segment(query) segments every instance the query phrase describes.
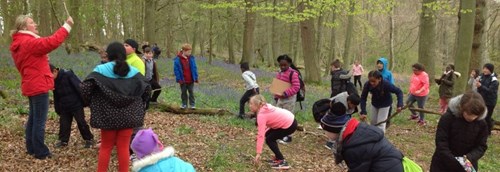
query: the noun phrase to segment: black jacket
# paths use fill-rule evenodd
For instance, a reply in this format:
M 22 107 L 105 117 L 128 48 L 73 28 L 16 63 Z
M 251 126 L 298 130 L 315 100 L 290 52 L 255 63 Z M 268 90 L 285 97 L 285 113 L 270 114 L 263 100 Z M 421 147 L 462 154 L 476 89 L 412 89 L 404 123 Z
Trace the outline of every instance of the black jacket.
M 54 88 L 53 92 L 54 100 L 54 106 L 56 113 L 60 115 L 66 113 L 72 112 L 83 108 L 83 98 L 82 100 L 80 85 L 81 81 L 73 72 L 69 70 L 61 69 L 58 74 L 54 81 Z
M 364 123 L 360 123 L 350 137 L 348 136 L 342 141 L 341 148 L 342 156 L 349 168 L 349 172 L 403 172 L 403 167 L 402 162 L 403 156 L 401 152 L 397 149 L 385 138 L 382 130 L 374 126 L 368 125 Z
M 489 106 L 495 106 L 497 102 L 498 91 L 499 83 L 497 78 L 495 75 L 491 74 L 492 75 L 482 75 L 479 77 L 479 81 L 481 84 L 481 86 L 477 89 L 480 94 L 482 95 L 486 105 Z
M 331 74 L 331 97 L 333 97 L 342 92 L 347 91 L 347 84 L 349 81 L 352 74 L 347 71 L 346 71 L 342 69 L 338 69 L 340 70 L 332 71 Z
M 149 99 L 151 88 L 142 74 L 138 73 L 133 76 L 133 77 L 125 79 L 121 78 L 109 78 L 97 72 L 93 72 L 83 81 L 82 88 L 82 93 L 85 100 L 89 102 L 91 112 L 90 125 L 95 128 L 104 129 L 115 130 L 119 129 L 139 127 L 143 125 L 145 112 L 145 104 Z
M 463 118 L 461 113 L 459 113 L 459 106 L 461 95 L 451 99 L 449 103 L 449 107 L 446 113 L 440 118 L 437 129 L 435 141 L 436 147 L 435 151 L 433 155 L 430 170 L 432 172 L 445 172 L 452 171 L 456 172 L 465 171 L 455 158 L 456 157 L 466 155 L 477 171 L 478 161 L 484 154 L 487 148 L 488 128 L 484 119 L 486 116 L 486 112 L 474 121 L 469 123 Z

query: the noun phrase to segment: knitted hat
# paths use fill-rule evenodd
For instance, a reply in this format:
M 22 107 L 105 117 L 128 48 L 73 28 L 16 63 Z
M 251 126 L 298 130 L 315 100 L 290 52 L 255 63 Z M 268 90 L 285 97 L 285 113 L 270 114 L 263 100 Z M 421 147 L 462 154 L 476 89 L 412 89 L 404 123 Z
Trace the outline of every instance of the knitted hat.
M 142 54 L 139 50 L 138 52 L 139 45 L 135 40 L 131 39 L 126 39 L 124 43 L 125 43 L 131 46 L 131 47 L 135 49 L 135 53 L 138 54 Z
M 137 132 L 131 144 L 131 148 L 134 152 L 139 160 L 146 156 L 159 152 L 163 150 L 163 146 L 161 142 L 159 141 L 158 137 L 153 131 L 150 127 L 149 129 L 143 129 Z
M 351 117 L 350 115 L 346 114 L 346 109 L 345 105 L 340 102 L 331 102 L 333 103 L 327 115 L 326 115 L 321 119 L 321 123 L 324 127 L 322 128 L 330 132 L 336 133 L 340 133 L 346 122 L 348 122 Z
M 487 64 L 484 64 L 483 68 L 487 68 L 491 73 L 494 73 L 494 65 L 490 63 L 485 63 Z

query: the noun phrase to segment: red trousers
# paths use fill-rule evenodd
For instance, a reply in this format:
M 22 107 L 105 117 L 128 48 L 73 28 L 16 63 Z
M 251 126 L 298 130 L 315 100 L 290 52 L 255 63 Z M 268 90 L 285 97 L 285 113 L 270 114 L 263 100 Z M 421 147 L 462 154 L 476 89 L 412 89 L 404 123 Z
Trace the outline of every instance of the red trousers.
M 130 154 L 129 149 L 130 141 L 133 130 L 131 127 L 127 129 L 115 130 L 105 130 L 101 129 L 101 143 L 99 151 L 98 160 L 98 167 L 97 172 L 107 172 L 109 164 L 111 153 L 116 144 L 117 149 L 118 159 L 118 172 L 129 172 L 129 158 Z

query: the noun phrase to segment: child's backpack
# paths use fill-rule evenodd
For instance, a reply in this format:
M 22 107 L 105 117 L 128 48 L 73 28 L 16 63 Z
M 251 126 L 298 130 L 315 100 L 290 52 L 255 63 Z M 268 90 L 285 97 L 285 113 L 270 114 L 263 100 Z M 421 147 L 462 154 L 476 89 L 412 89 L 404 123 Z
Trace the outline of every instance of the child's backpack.
M 302 78 L 302 76 L 299 71 L 298 76 L 300 83 L 300 88 L 298 92 L 297 93 L 296 101 L 300 103 L 301 111 L 303 108 L 301 102 L 305 100 L 305 84 Z M 292 81 L 292 77 L 294 72 L 293 70 L 290 74 L 289 79 L 291 81 Z
M 330 108 L 330 104 L 331 100 L 329 99 L 320 99 L 313 104 L 312 111 L 314 118 L 315 121 L 319 123 L 323 117 L 328 111 Z

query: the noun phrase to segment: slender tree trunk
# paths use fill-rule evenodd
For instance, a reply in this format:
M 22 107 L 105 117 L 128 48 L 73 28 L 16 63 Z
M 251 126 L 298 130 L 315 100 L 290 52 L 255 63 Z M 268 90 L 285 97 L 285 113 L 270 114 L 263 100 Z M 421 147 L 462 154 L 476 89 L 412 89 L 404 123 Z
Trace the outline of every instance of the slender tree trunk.
M 351 14 L 354 12 L 355 8 L 355 2 L 356 1 L 352 0 L 350 2 L 350 11 L 348 15 L 347 27 L 346 32 L 345 42 L 344 46 L 343 61 L 344 64 L 350 64 L 350 49 L 353 31 L 354 19 L 354 14 Z
M 390 61 L 389 68 L 391 71 L 394 71 L 394 66 L 396 65 L 395 61 L 394 48 L 394 37 L 395 33 L 394 19 L 393 14 L 394 16 L 394 8 L 396 7 L 392 7 L 389 13 L 389 21 L 390 29 L 389 27 L 390 32 L 389 37 L 390 37 L 389 42 L 389 49 L 390 47 L 389 53 L 389 57 Z
M 330 74 L 330 63 L 334 61 L 336 54 L 336 27 L 332 27 L 334 28 L 331 28 L 330 48 L 330 50 L 328 58 L 327 63 L 325 66 L 325 76 L 331 75 Z M 337 19 L 337 15 L 335 11 L 333 11 L 332 14 L 331 23 L 335 23 Z
M 435 65 L 434 61 L 435 56 L 436 28 L 435 18 L 433 14 L 432 9 L 426 4 L 435 3 L 437 0 L 424 0 L 422 4 L 422 12 L 420 16 L 420 28 L 419 49 L 418 53 L 419 55 L 418 62 L 424 65 L 427 72 L 429 76 L 429 82 L 432 83 L 434 82 L 434 71 Z
M 317 58 L 320 62 L 323 59 L 322 54 L 322 40 L 323 34 L 322 36 L 323 25 L 323 21 L 324 17 L 321 13 L 320 16 L 318 18 L 318 22 L 317 24 L 318 28 L 316 34 L 316 50 L 315 50 L 317 54 Z
M 192 36 L 193 34 L 192 43 L 192 54 L 196 54 L 196 48 L 198 41 L 198 36 L 199 28 L 198 30 L 200 22 L 199 20 L 196 20 L 195 23 L 193 30 Z M 197 15 L 199 15 L 198 13 Z
M 245 10 L 246 10 L 245 16 L 243 42 L 243 52 L 241 62 L 248 62 L 252 67 L 253 65 L 253 39 L 254 41 L 253 35 L 255 27 L 256 14 L 255 13 L 252 9 L 252 8 L 254 4 L 254 0 L 245 0 L 246 4 Z
M 487 31 L 489 31 L 491 26 L 490 27 L 491 18 L 489 12 L 489 2 L 485 0 L 484 3 L 485 3 L 482 12 L 483 10 L 482 15 L 485 20 L 484 30 L 484 32 L 482 36 L 482 40 L 484 41 L 484 45 L 481 46 L 481 50 L 482 54 L 481 60 L 482 60 L 480 64 L 484 64 L 490 62 L 488 47 L 490 47 L 490 39 L 491 39 L 488 35 Z
M 483 56 L 483 48 L 485 44 L 485 37 L 483 36 L 485 31 L 485 18 L 487 17 L 484 12 L 485 8 L 486 0 L 476 0 L 476 4 L 475 5 L 476 9 L 475 14 L 474 33 L 472 47 L 471 54 L 471 58 L 469 66 L 470 69 L 480 68 Z
M 213 9 L 210 9 L 209 12 L 209 48 L 208 57 L 209 55 L 208 63 L 211 64 L 212 64 L 213 52 L 213 17 L 214 19 L 213 13 Z M 214 4 L 214 0 L 211 0 L 210 3 L 213 4 Z
M 278 21 L 276 18 L 277 17 L 272 17 L 272 20 L 271 41 L 272 39 L 271 43 L 272 55 L 268 57 L 268 67 L 274 67 L 274 58 L 276 58 L 277 57 L 279 52 L 280 52 L 279 42 L 278 38 L 279 40 L 280 30 L 282 29 L 277 29 Z M 273 7 L 276 7 L 277 3 L 277 0 L 273 0 Z M 273 12 L 276 12 L 276 9 L 273 9 Z
M 457 46 L 455 60 L 455 69 L 458 71 L 470 71 L 469 67 L 471 51 L 472 49 L 474 31 L 474 27 L 476 10 L 475 5 L 477 0 L 461 0 L 461 6 L 460 11 L 467 11 L 465 12 L 459 12 L 459 29 Z M 461 77 L 457 79 L 455 86 L 454 95 L 462 94 L 466 89 L 467 81 L 468 77 Z
M 305 80 L 309 82 L 316 82 L 316 83 L 320 82 L 320 72 L 317 58 L 315 50 L 315 37 L 314 20 L 310 18 L 300 22 L 301 29 L 302 47 L 304 55 L 305 73 L 306 75 Z M 303 12 L 308 5 L 304 2 L 300 2 L 299 6 L 298 8 L 299 12 Z
M 70 34 L 70 41 L 71 53 L 78 53 L 80 52 L 79 43 L 84 42 L 83 37 L 83 28 L 81 24 L 77 23 L 72 27 L 72 34 Z M 76 21 L 81 21 L 80 16 L 80 0 L 72 0 L 69 5 L 70 15 L 72 15 L 73 20 Z M 66 17 L 64 17 L 60 20 L 65 20 Z M 69 51 L 68 54 L 70 53 Z
M 299 47 L 298 49 L 299 43 L 298 44 L 300 37 L 299 35 L 298 35 L 301 30 L 299 29 L 301 29 L 300 24 L 294 24 L 294 32 L 293 30 L 294 35 L 293 38 L 294 36 L 293 47 L 293 55 L 292 57 L 294 62 L 296 62 L 298 58 L 300 52 L 299 51 Z
M 228 8 L 227 10 L 228 18 L 227 24 L 228 28 L 228 30 L 226 38 L 227 42 L 228 50 L 229 63 L 231 64 L 235 64 L 236 62 L 234 48 L 234 44 L 233 40 L 234 36 L 234 25 L 232 22 L 232 14 L 231 9 Z
M 154 20 L 156 19 L 155 12 L 157 10 L 152 10 L 153 7 L 155 3 L 155 0 L 145 0 L 145 14 L 144 19 L 145 17 L 144 24 L 144 29 L 145 41 L 147 41 L 151 43 L 152 44 L 156 42 L 155 37 L 156 34 L 155 29 L 156 28 L 155 24 L 156 24 Z

